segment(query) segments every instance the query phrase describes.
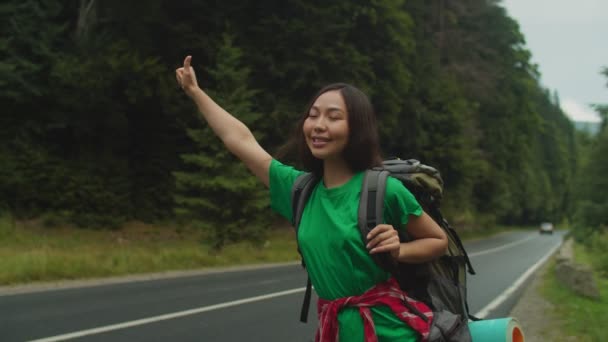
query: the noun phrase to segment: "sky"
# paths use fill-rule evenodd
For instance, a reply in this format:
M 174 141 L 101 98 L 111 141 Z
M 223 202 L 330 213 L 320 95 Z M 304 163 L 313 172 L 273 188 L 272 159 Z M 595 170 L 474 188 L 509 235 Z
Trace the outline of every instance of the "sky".
M 541 74 L 541 82 L 543 86 L 558 93 L 562 110 L 574 121 L 600 121 L 599 117 L 589 104 L 608 104 L 608 79 L 599 73 L 603 67 L 608 67 L 608 0 L 502 0 L 502 6 L 506 8 L 510 16 L 518 22 L 526 40 L 526 45 L 532 54 L 532 63 L 537 64 Z

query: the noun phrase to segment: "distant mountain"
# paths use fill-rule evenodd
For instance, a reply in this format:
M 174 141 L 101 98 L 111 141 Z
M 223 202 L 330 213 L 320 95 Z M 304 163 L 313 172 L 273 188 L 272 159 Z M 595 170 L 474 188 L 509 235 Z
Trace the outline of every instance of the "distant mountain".
M 601 123 L 599 122 L 578 121 L 574 121 L 575 128 L 580 131 L 583 131 L 593 135 L 597 134 L 599 131 Z

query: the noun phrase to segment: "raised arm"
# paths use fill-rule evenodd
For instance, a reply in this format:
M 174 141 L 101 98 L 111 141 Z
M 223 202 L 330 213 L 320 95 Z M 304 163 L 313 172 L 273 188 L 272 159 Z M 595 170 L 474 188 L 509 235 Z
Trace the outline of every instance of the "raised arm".
M 261 147 L 248 127 L 222 108 L 201 89 L 198 85 L 195 73 L 191 65 L 191 56 L 187 56 L 184 61 L 183 67 L 176 69 L 176 77 L 179 84 L 187 95 L 193 100 L 203 117 L 215 133 L 222 141 L 231 153 L 241 160 L 253 173 L 258 178 L 268 187 L 269 185 L 269 178 L 268 173 L 272 157 Z

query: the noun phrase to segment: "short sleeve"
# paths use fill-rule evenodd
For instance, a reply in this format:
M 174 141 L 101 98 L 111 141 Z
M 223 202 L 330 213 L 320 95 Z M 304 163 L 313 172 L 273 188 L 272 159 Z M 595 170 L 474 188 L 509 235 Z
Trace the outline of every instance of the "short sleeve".
M 410 215 L 418 216 L 422 215 L 422 208 L 412 193 L 398 180 L 392 177 L 388 177 L 387 182 L 386 193 L 384 201 L 384 208 L 385 222 L 391 224 L 397 228 L 397 226 L 405 227 L 409 220 Z
M 304 173 L 290 166 L 283 164 L 277 160 L 273 159 L 270 165 L 269 172 L 270 196 L 272 210 L 278 213 L 286 219 L 290 221 L 292 220 L 292 216 L 291 191 L 294 183 L 298 176 Z

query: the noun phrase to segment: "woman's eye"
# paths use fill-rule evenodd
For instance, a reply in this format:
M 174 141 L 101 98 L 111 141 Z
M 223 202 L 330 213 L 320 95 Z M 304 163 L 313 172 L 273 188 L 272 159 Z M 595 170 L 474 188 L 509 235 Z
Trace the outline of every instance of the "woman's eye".
M 315 112 L 310 112 L 309 115 L 309 117 L 317 117 L 319 114 Z

